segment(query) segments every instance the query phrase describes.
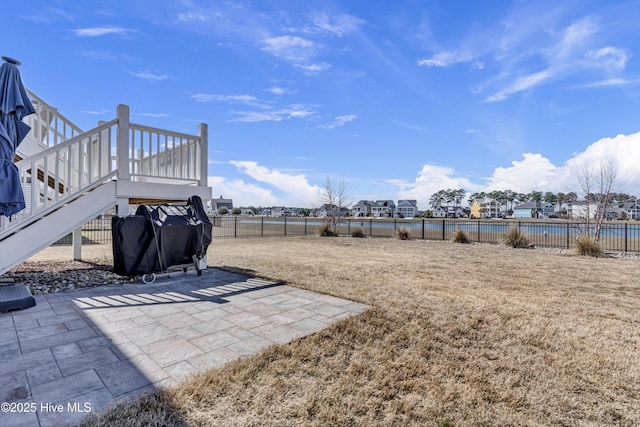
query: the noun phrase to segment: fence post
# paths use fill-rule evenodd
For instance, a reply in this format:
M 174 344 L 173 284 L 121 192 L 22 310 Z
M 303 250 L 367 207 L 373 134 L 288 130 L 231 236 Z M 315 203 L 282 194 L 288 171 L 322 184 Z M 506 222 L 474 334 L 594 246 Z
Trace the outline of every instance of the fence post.
M 425 221 L 423 217 L 422 219 L 422 228 L 421 235 L 423 241 L 425 238 Z
M 305 217 L 304 220 L 304 234 L 306 237 L 307 233 L 307 217 Z
M 264 237 L 264 217 L 261 217 L 261 232 L 260 236 L 263 237 Z
M 284 236 L 288 235 L 287 234 L 287 218 L 285 215 L 284 220 Z
M 480 243 L 480 220 L 478 220 L 477 227 L 477 243 Z
M 442 239 L 444 242 L 445 238 L 445 221 L 447 220 L 443 219 L 442 222 Z
M 351 218 L 349 218 L 347 219 L 348 223 L 348 233 L 346 234 L 351 235 Z
M 571 223 L 567 222 L 566 235 L 566 248 L 568 249 L 570 248 L 569 244 L 570 238 L 570 224 Z
M 628 240 L 627 235 L 628 237 L 628 226 L 627 228 L 628 223 L 626 222 L 625 222 L 624 226 L 625 234 L 624 232 L 625 237 L 624 250 L 626 253 L 628 250 L 628 243 L 627 245 Z
M 235 216 L 234 219 L 234 238 L 237 238 L 237 218 L 239 217 Z

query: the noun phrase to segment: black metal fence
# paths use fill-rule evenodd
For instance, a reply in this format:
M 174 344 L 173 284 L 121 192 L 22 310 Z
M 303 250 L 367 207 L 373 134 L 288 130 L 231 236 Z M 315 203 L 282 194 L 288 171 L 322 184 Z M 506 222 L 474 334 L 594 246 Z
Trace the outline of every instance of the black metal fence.
M 395 238 L 400 230 L 406 231 L 411 239 L 434 240 L 453 240 L 455 233 L 461 229 L 471 242 L 501 244 L 507 231 L 511 228 L 516 228 L 525 233 L 529 241 L 536 246 L 568 249 L 573 247 L 577 236 L 587 231 L 587 224 L 578 222 L 553 221 L 493 220 L 447 219 L 395 219 L 391 218 L 375 219 L 346 218 L 340 222 L 338 231 L 340 235 L 350 236 L 355 232 L 368 237 L 378 237 Z M 238 216 L 216 216 L 209 219 L 213 222 L 213 239 L 254 237 L 315 235 L 324 223 L 323 218 L 260 217 Z M 640 221 L 608 221 L 603 224 L 600 241 L 604 250 L 608 251 L 640 253 Z M 111 242 L 111 217 L 106 215 L 92 220 L 82 228 L 83 244 L 105 244 Z M 70 245 L 72 241 L 71 234 L 55 243 L 57 245 Z

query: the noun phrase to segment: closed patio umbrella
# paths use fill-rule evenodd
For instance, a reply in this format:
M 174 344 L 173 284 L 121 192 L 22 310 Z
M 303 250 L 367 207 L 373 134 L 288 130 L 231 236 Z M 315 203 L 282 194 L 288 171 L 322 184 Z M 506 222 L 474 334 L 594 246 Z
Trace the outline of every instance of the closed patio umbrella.
M 26 208 L 18 170 L 13 162 L 16 150 L 18 146 L 30 131 L 30 127 L 22 122 L 23 118 L 35 112 L 34 108 L 23 86 L 18 67 L 21 63 L 16 60 L 3 56 L 4 63 L 0 67 L 0 215 L 10 216 Z
M 34 108 L 22 83 L 18 68 L 20 63 L 13 59 L 3 56 L 4 63 L 0 67 L 0 215 L 10 216 L 26 208 L 18 169 L 13 162 L 16 150 L 18 146 L 30 131 L 30 127 L 22 122 L 22 118 L 35 112 Z M 1 286 L 6 280 L 0 280 L 0 312 L 4 312 L 32 307 L 37 304 L 29 289 L 24 285 L 15 285 Z

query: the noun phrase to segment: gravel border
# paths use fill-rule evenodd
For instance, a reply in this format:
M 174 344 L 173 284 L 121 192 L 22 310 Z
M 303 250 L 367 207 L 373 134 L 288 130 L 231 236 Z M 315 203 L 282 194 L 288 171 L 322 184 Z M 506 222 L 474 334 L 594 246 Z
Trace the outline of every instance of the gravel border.
M 47 293 L 52 293 L 97 286 L 116 284 L 135 281 L 136 277 L 125 277 L 114 273 L 111 265 L 90 262 L 76 261 L 30 261 L 22 264 L 2 276 L 2 278 L 14 279 L 14 283 L 7 284 L 22 284 L 28 286 L 33 295 Z

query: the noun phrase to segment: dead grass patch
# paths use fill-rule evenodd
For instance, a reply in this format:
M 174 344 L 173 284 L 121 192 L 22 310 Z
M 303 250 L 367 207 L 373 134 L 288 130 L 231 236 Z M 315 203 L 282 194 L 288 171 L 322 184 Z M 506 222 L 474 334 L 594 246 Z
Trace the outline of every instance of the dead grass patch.
M 375 308 L 359 316 L 341 321 L 322 331 L 286 345 L 272 347 L 256 355 L 195 376 L 177 386 L 85 420 L 85 425 L 241 425 L 245 426 L 408 425 L 432 426 L 559 425 L 637 425 L 640 421 L 640 369 L 637 357 L 640 344 L 640 286 L 637 280 L 639 261 L 551 254 L 537 251 L 519 251 L 504 247 L 410 240 L 300 237 L 296 238 L 226 240 L 210 247 L 210 266 L 231 266 L 288 284 L 370 304 Z M 142 422 L 133 421 L 136 414 L 145 414 Z

